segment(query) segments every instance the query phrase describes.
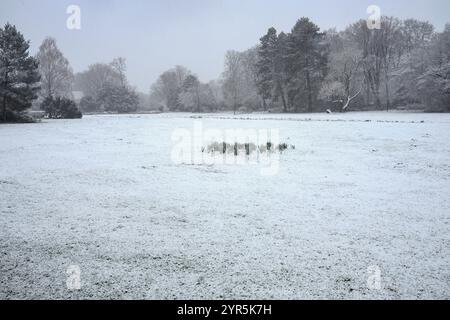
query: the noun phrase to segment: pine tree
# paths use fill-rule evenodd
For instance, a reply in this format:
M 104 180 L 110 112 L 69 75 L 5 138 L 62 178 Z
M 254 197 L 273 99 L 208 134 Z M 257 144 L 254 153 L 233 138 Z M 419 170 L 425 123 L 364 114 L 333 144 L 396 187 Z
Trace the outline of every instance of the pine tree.
M 260 45 L 258 49 L 258 55 L 257 70 L 258 78 L 257 83 L 258 91 L 262 98 L 265 106 L 267 100 L 272 98 L 272 94 L 274 87 L 274 49 L 276 45 L 277 37 L 277 32 L 275 28 L 270 28 L 265 36 L 260 39 Z
M 286 97 L 286 89 L 288 85 L 287 64 L 286 56 L 288 40 L 288 36 L 282 31 L 278 36 L 275 49 L 274 47 L 274 73 L 275 85 L 273 95 L 274 99 L 277 100 L 281 99 L 282 104 L 284 113 L 288 111 L 289 107 L 288 101 Z
M 307 102 L 306 111 L 313 112 L 313 105 L 320 89 L 320 84 L 324 77 L 327 61 L 327 52 L 324 44 L 324 34 L 319 32 L 320 28 L 307 18 L 301 18 L 294 27 L 288 37 L 287 52 L 287 63 L 289 67 L 289 77 L 290 87 L 289 94 L 290 98 L 295 104 L 295 108 L 298 113 L 301 104 L 305 101 Z
M 25 40 L 22 34 L 17 31 L 16 27 L 8 23 L 4 28 L 0 28 L 0 95 L 2 107 L 2 114 L 1 119 L 7 122 L 8 112 L 21 112 L 31 107 L 32 103 L 37 97 L 36 93 L 38 92 L 40 79 L 37 60 L 29 56 L 29 42 Z
M 266 100 L 272 100 L 272 102 L 277 102 L 281 98 L 283 106 L 283 111 L 286 112 L 288 108 L 285 93 L 286 78 L 285 74 L 286 68 L 285 61 L 286 35 L 283 33 L 277 36 L 277 32 L 275 28 L 270 28 L 265 36 L 260 39 L 260 44 L 258 52 L 258 58 L 257 69 L 258 79 L 257 84 L 259 93 L 263 99 L 264 104 L 266 104 Z

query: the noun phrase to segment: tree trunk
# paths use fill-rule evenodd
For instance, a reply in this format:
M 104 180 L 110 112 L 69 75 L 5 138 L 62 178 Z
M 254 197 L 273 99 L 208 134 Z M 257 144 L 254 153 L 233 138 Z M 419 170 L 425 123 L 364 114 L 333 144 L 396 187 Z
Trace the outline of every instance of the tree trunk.
M 287 113 L 287 106 L 286 99 L 284 94 L 284 90 L 282 90 L 281 94 L 283 106 L 283 112 L 286 113 Z
M 375 97 L 376 95 L 375 100 L 377 108 L 377 110 L 381 110 L 383 109 L 380 97 L 379 98 L 379 93 L 377 93 L 376 92 Z
M 307 102 L 308 104 L 307 108 L 308 112 L 312 112 L 312 95 L 311 91 L 310 74 L 308 70 L 306 73 L 306 84 L 307 88 L 308 100 Z
M 386 91 L 386 100 L 387 98 L 386 105 L 386 111 L 389 112 L 391 106 L 390 99 L 389 83 L 389 79 L 387 75 L 386 77 L 386 85 L 385 83 Z
M 2 118 L 5 123 L 7 120 L 6 104 L 6 95 L 4 95 L 3 98 L 3 103 Z
M 369 107 L 370 105 L 370 97 L 371 99 L 370 94 L 371 94 L 370 90 L 370 86 L 367 82 L 366 84 L 366 102 L 365 100 L 366 104 L 366 107 Z
M 345 105 L 344 103 L 341 109 L 341 113 L 345 113 L 347 110 L 349 106 L 350 102 L 351 101 L 349 97 L 348 97 L 345 103 Z
M 353 96 L 348 96 L 347 99 L 346 103 L 343 106 L 341 112 L 346 112 L 348 108 L 350 105 L 351 101 L 355 99 L 357 97 L 358 97 L 361 92 L 361 90 L 358 92 Z
M 200 96 L 199 89 L 196 90 L 197 106 L 197 113 L 200 113 L 201 111 Z
M 377 86 L 373 85 L 375 86 L 372 86 L 372 92 L 374 96 L 377 110 L 383 110 L 383 108 L 380 97 L 380 90 L 379 85 Z
M 235 90 L 233 97 L 233 105 L 234 115 L 236 115 L 237 105 L 237 94 Z
M 279 79 L 277 84 L 280 90 L 280 93 L 283 106 L 283 112 L 286 113 L 287 113 L 288 109 L 288 107 L 285 95 L 285 91 L 282 83 Z
M 7 104 L 7 98 L 6 91 L 3 95 L 3 104 L 2 117 L 4 122 L 8 121 L 7 120 L 7 112 L 6 108 Z M 8 80 L 8 73 L 6 70 L 5 75 L 4 82 L 4 86 L 5 90 L 7 88 Z

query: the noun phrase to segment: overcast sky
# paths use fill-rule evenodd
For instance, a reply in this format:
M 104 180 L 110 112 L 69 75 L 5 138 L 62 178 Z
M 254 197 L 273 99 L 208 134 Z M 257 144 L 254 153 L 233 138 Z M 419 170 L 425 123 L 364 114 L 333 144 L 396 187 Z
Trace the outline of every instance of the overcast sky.
M 380 7 L 383 15 L 391 15 L 402 18 L 412 17 L 432 22 L 440 31 L 450 19 L 450 0 L 263 0 L 61 0 L 0 0 L 0 22 L 3 26 L 8 21 L 17 26 L 27 39 L 31 40 L 32 54 L 36 52 L 43 39 L 47 36 L 56 37 L 58 45 L 68 59 L 76 72 L 85 70 L 89 64 L 97 62 L 110 62 L 115 57 L 122 56 L 126 58 L 128 63 L 128 76 L 130 83 L 143 92 L 147 92 L 160 73 L 178 64 L 186 66 L 199 76 L 202 81 L 207 81 L 217 78 L 222 71 L 224 55 L 227 49 L 243 50 L 257 44 L 259 38 L 272 26 L 281 31 L 290 31 L 297 19 L 303 16 L 309 17 L 324 30 L 336 26 L 339 30 L 361 18 L 367 18 L 366 10 L 369 5 L 374 4 Z M 81 30 L 67 30 L 66 23 L 68 16 L 66 10 L 71 3 L 81 7 Z

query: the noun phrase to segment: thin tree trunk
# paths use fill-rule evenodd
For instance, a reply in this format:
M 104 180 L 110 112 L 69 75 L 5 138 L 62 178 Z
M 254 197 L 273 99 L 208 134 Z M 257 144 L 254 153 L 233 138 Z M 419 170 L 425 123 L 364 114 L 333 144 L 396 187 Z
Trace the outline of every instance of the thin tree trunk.
M 307 71 L 306 74 L 306 81 L 308 97 L 308 108 L 307 106 L 308 112 L 312 112 L 312 95 L 311 91 L 310 76 L 309 71 Z
M 366 107 L 369 107 L 370 105 L 370 97 L 371 99 L 370 95 L 371 91 L 370 93 L 370 86 L 367 82 L 366 85 Z
M 233 107 L 234 115 L 236 115 L 237 103 L 237 90 L 235 89 L 233 93 Z
M 7 103 L 7 97 L 6 93 L 4 93 L 3 98 L 3 108 L 2 117 L 4 122 L 8 121 L 7 120 L 7 113 L 6 109 Z M 4 83 L 4 88 L 6 88 L 8 83 L 8 73 L 6 70 L 5 74 Z
M 279 88 L 283 106 L 283 112 L 286 113 L 287 113 L 288 109 L 288 105 L 287 104 L 285 95 L 285 91 L 282 84 L 281 80 L 278 79 L 277 85 Z
M 287 105 L 286 99 L 284 94 L 284 90 L 282 90 L 281 94 L 283 106 L 283 112 L 286 113 L 287 113 L 288 110 Z
M 197 106 L 197 113 L 200 113 L 201 112 L 200 99 L 199 89 L 196 90 Z
M 373 87 L 372 92 L 375 98 L 375 101 L 377 110 L 383 110 L 383 108 L 380 97 L 380 88 L 378 84 L 378 86 L 374 85 L 373 84 L 372 89 Z
M 348 108 L 350 105 L 351 101 L 352 101 L 357 97 L 358 97 L 362 90 L 358 91 L 354 96 L 349 96 L 348 95 L 347 100 L 345 104 L 342 108 L 341 112 L 346 112 Z
M 389 83 L 389 79 L 387 75 L 386 78 L 386 85 L 385 83 L 386 91 L 386 97 L 387 101 L 386 102 L 386 107 L 388 113 L 389 111 L 391 106 L 390 99 Z
M 375 99 L 377 107 L 377 110 L 381 110 L 383 109 L 380 97 L 379 98 L 379 93 L 375 93 L 376 97 Z
M 6 95 L 4 95 L 3 98 L 3 103 L 2 118 L 5 123 L 7 120 L 6 104 Z

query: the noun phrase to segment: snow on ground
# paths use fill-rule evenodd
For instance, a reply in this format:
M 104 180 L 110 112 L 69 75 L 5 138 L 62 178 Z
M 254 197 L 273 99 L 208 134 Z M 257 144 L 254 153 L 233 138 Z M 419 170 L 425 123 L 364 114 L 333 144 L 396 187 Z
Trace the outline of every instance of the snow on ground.
M 274 176 L 261 176 L 258 166 L 214 165 L 178 165 L 171 162 L 172 134 L 175 128 L 192 128 L 195 120 L 188 114 L 87 116 L 81 120 L 48 120 L 35 124 L 0 125 L 0 299 L 84 298 L 117 299 L 201 299 L 205 298 L 300 299 L 401 299 L 450 298 L 450 199 L 450 115 L 410 113 L 350 113 L 326 115 L 202 115 L 203 128 L 279 128 L 283 140 L 297 146 L 280 156 L 280 172 Z M 67 290 L 67 267 L 78 264 L 81 271 L 81 291 Z M 381 290 L 370 289 L 367 285 L 369 266 L 378 266 L 381 270 Z

